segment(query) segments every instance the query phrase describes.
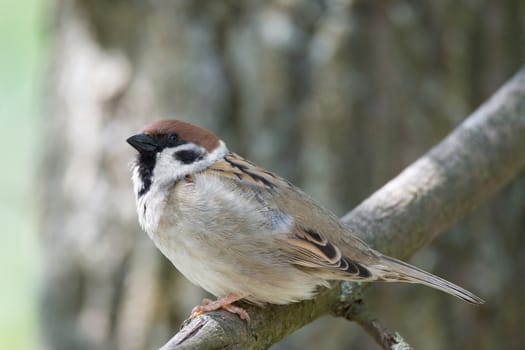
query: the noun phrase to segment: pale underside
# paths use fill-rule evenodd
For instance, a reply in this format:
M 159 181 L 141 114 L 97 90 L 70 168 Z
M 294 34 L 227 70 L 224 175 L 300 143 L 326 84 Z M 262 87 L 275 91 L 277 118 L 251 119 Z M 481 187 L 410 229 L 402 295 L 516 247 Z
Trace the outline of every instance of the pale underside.
M 355 280 L 364 280 L 354 266 L 350 269 L 339 250 L 335 245 L 345 228 L 336 216 L 321 207 L 299 190 L 284 180 L 233 155 L 215 163 L 205 171 L 198 172 L 172 184 L 167 197 L 154 186 L 143 200 L 147 208 L 139 208 L 139 215 L 143 216 L 142 222 L 152 222 L 146 230 L 157 246 L 185 277 L 216 296 L 231 294 L 249 294 L 246 300 L 257 303 L 269 302 L 279 304 L 312 298 L 318 285 L 327 285 L 329 279 L 351 279 L 350 272 L 355 271 Z M 360 261 L 373 258 L 373 253 L 357 237 L 352 244 L 362 248 L 344 256 Z M 271 183 L 279 185 L 280 191 L 273 189 Z M 242 167 L 232 169 L 232 163 Z M 293 217 L 285 212 L 296 213 Z M 251 167 L 248 172 L 244 167 Z M 329 248 L 326 252 L 320 249 Z

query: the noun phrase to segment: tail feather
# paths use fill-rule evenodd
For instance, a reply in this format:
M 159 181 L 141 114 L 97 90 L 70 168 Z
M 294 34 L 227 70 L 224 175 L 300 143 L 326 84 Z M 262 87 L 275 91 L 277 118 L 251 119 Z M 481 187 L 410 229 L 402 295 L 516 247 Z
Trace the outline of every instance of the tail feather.
M 484 300 L 470 292 L 448 281 L 400 260 L 382 255 L 377 265 L 367 266 L 369 270 L 381 280 L 393 282 L 399 281 L 411 283 L 420 283 L 447 293 L 473 304 L 483 304 Z

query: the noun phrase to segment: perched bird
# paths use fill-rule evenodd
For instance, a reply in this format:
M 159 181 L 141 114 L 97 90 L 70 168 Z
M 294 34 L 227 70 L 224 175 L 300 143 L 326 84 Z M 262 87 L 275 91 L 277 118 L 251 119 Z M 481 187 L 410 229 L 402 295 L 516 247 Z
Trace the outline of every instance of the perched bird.
M 286 180 L 229 151 L 224 142 L 211 132 L 183 121 L 163 119 L 146 126 L 141 133 L 128 137 L 127 142 L 139 152 L 131 166 L 139 223 L 160 250 L 187 279 L 219 298 L 215 301 L 204 299 L 203 304 L 193 308 L 193 315 L 222 308 L 235 313 L 244 319 L 250 319 L 245 310 L 231 303 L 241 299 L 257 304 L 286 304 L 315 297 L 317 286 L 328 286 L 330 280 L 405 282 L 423 284 L 440 290 L 474 304 L 481 304 L 483 300 L 461 287 L 406 263 L 375 251 L 340 221 L 338 217 Z

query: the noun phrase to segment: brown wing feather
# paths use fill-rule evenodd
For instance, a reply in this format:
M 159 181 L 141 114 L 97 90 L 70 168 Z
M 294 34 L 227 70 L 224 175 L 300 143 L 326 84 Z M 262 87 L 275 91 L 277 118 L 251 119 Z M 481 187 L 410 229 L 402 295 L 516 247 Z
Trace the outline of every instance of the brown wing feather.
M 212 172 L 219 173 L 224 176 L 237 180 L 241 180 L 245 183 L 253 185 L 262 186 L 271 189 L 275 188 L 277 186 L 283 186 L 287 187 L 294 186 L 282 178 L 272 173 L 261 168 L 239 156 L 236 154 L 232 153 L 224 157 L 224 159 L 217 162 L 210 166 L 207 170 Z
M 242 186 L 242 184 L 261 187 L 271 190 L 261 195 L 272 196 L 265 201 L 265 205 L 275 211 L 282 211 L 286 208 L 293 208 L 293 213 L 299 213 L 294 217 L 295 227 L 286 236 L 280 237 L 283 249 L 290 253 L 290 263 L 302 267 L 319 269 L 321 273 L 339 278 L 360 280 L 371 279 L 372 275 L 363 264 L 357 262 L 367 257 L 366 252 L 368 248 L 361 240 L 355 238 L 354 246 L 359 246 L 363 248 L 350 253 L 342 252 L 338 246 L 341 231 L 345 230 L 337 217 L 319 205 L 300 190 L 284 179 L 270 172 L 263 169 L 235 154 L 231 153 L 209 167 L 207 171 L 226 177 Z M 272 191 L 278 186 L 280 191 Z
M 345 275 L 345 279 L 350 279 L 361 280 L 371 278 L 371 273 L 364 266 L 348 258 L 343 256 L 339 248 L 328 241 L 316 232 L 308 229 L 296 227 L 294 230 L 294 236 L 285 239 L 284 249 L 292 253 L 291 263 L 300 266 L 311 268 L 319 268 L 323 270 L 327 273 L 332 273 L 335 275 Z
M 206 170 L 228 178 L 241 188 L 248 185 L 266 189 L 269 191 L 258 191 L 257 199 L 274 218 L 277 212 L 285 216 L 294 213 L 293 219 L 294 225 L 290 232 L 284 233 L 279 237 L 282 249 L 288 252 L 289 262 L 299 268 L 312 269 L 327 279 L 400 281 L 421 283 L 441 290 L 472 303 L 484 303 L 480 298 L 456 285 L 401 261 L 385 256 L 375 251 L 343 225 L 335 215 L 318 204 L 306 194 L 282 178 L 277 176 L 234 154 L 230 154 L 214 164 Z M 279 191 L 274 190 L 279 186 Z

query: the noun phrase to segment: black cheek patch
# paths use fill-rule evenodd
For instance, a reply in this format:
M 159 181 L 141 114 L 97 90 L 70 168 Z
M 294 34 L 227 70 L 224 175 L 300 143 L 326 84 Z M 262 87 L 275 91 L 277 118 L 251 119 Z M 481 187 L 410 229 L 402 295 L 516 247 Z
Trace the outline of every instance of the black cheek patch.
M 179 161 L 180 161 L 185 164 L 190 164 L 194 162 L 203 158 L 201 153 L 194 150 L 180 150 L 182 151 L 178 151 L 174 154 L 174 158 Z

